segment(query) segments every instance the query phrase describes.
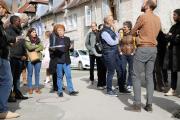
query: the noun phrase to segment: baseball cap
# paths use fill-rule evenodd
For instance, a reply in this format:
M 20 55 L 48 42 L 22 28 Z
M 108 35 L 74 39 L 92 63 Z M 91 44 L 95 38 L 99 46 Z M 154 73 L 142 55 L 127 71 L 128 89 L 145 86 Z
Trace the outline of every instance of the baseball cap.
M 8 7 L 4 1 L 2 0 L 0 0 L 0 4 L 5 10 L 6 8 L 7 13 L 10 14 L 11 13 Z

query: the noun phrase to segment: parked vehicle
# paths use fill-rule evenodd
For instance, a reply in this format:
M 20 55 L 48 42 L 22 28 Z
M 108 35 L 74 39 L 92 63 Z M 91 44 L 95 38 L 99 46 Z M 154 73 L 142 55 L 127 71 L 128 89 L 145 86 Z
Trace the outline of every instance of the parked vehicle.
M 87 50 L 75 50 L 72 52 L 70 52 L 71 63 L 71 67 L 74 68 L 78 68 L 79 70 L 88 69 L 90 68 L 90 62 L 89 55 Z

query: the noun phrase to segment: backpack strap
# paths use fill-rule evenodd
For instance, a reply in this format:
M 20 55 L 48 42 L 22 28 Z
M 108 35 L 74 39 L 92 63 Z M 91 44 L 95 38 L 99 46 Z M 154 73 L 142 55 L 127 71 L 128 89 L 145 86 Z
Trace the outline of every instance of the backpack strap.
M 133 37 L 133 42 L 135 49 L 137 47 L 136 44 L 136 37 Z
M 53 32 L 53 42 L 52 46 L 55 46 L 56 38 L 55 34 Z
M 91 45 L 90 39 L 91 37 L 91 32 L 90 32 L 88 37 L 89 39 L 89 45 Z

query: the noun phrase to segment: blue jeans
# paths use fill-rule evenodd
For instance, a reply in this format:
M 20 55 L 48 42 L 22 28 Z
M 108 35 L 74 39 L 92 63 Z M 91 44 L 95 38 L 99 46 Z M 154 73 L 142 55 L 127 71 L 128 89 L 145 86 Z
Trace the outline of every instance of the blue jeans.
M 133 55 L 123 55 L 121 56 L 122 62 L 122 68 L 124 76 L 123 74 L 123 76 L 124 78 L 122 79 L 126 80 L 127 70 L 126 71 L 127 65 L 128 63 L 128 75 L 127 86 L 132 86 L 132 78 L 133 64 Z
M 28 76 L 27 74 L 28 78 L 27 76 L 28 82 L 28 88 L 31 89 L 32 87 L 32 82 L 33 70 L 33 66 L 35 70 L 34 73 L 35 71 L 35 87 L 38 88 L 39 88 L 40 75 L 41 63 L 42 62 L 31 63 L 33 62 L 28 61 L 27 64 L 27 68 L 28 74 L 27 72 Z
M 121 60 L 120 59 L 118 49 L 117 47 L 113 47 L 115 48 L 104 50 L 103 51 L 103 56 L 107 70 L 107 79 L 106 77 L 107 85 L 107 92 L 112 91 L 112 81 L 115 71 L 116 70 L 119 77 L 122 76 Z M 122 82 L 120 79 L 119 83 Z M 121 83 L 120 85 L 122 85 Z
M 8 97 L 9 97 L 12 86 L 12 79 L 13 79 L 12 77 L 10 64 L 8 60 L 0 58 L 0 113 L 8 111 Z
M 20 90 L 20 77 L 22 70 L 23 61 L 19 59 L 13 58 L 11 58 L 10 61 L 11 68 L 13 79 L 13 83 L 14 91 Z
M 62 85 L 63 73 L 63 69 L 66 77 L 68 91 L 70 92 L 74 91 L 72 80 L 71 73 L 70 64 L 57 64 L 57 81 L 58 89 L 58 93 L 61 93 L 63 91 L 62 88 L 63 87 Z

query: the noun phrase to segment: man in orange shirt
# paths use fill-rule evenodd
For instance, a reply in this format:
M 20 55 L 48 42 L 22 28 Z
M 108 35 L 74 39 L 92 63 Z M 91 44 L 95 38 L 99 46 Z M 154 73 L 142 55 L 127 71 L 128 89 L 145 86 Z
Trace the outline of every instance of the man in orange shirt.
M 153 11 L 156 7 L 156 3 L 152 0 L 148 0 L 144 5 L 142 8 L 142 11 L 146 12 L 142 15 L 140 15 L 133 29 L 132 30 L 132 34 L 135 35 L 137 34 L 137 30 L 138 32 L 138 38 L 139 36 L 138 43 L 136 53 L 135 53 L 133 61 L 133 72 L 132 79 L 134 91 L 134 103 L 128 110 L 139 112 L 141 111 L 141 73 L 145 72 L 145 79 L 147 83 L 147 100 L 146 105 L 144 109 L 147 111 L 152 111 L 152 101 L 154 89 L 153 76 L 153 72 L 155 60 L 156 59 L 157 49 L 156 44 L 157 46 L 157 41 L 156 39 L 160 30 L 161 26 L 161 23 L 159 17 L 154 14 Z

